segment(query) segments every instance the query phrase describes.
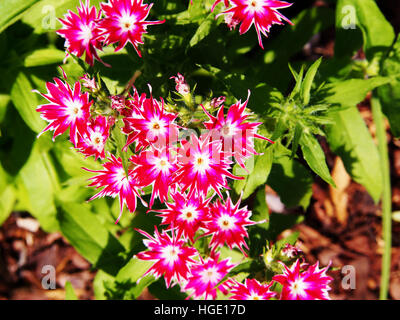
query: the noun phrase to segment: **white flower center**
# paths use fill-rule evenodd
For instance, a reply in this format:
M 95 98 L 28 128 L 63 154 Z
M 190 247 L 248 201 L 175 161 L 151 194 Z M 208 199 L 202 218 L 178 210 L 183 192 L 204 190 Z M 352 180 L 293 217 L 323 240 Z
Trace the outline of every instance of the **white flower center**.
M 249 295 L 248 300 L 263 300 L 263 298 L 259 295 L 256 293 L 253 292 Z
M 248 0 L 247 3 L 247 10 L 254 14 L 256 12 L 262 12 L 263 10 L 264 1 L 262 0 Z
M 127 178 L 126 179 L 126 174 L 124 168 L 122 167 L 118 169 L 118 170 L 115 174 L 115 183 L 117 184 L 117 188 L 121 188 L 122 185 L 128 186 L 129 184 L 129 182 Z
M 120 18 L 119 22 L 121 29 L 125 32 L 132 31 L 133 27 L 134 28 L 136 21 L 135 16 L 129 15 L 124 15 Z
M 96 150 L 100 151 L 103 149 L 104 145 L 103 137 L 101 133 L 97 131 L 96 131 L 91 134 L 91 141 L 92 145 Z
M 198 218 L 199 214 L 195 207 L 190 205 L 189 206 L 185 206 L 181 211 L 181 213 L 179 217 L 183 220 L 184 220 L 188 222 L 192 222 Z
M 222 127 L 220 131 L 221 131 L 221 135 L 226 138 L 229 137 L 231 137 L 235 135 L 237 130 L 236 131 L 236 127 L 229 123 L 227 123 Z
M 156 168 L 160 171 L 164 172 L 168 172 L 172 166 L 166 157 L 161 157 L 163 158 L 157 158 L 155 164 Z
M 209 283 L 216 284 L 218 283 L 220 279 L 220 275 L 216 267 L 210 267 L 200 272 L 201 279 L 203 283 Z
M 65 106 L 67 107 L 66 113 L 67 112 L 68 115 L 74 119 L 79 118 L 82 116 L 82 105 L 80 101 L 68 100 L 65 102 Z
M 163 120 L 158 119 L 154 119 L 148 124 L 148 128 L 150 131 L 154 136 L 158 136 L 164 134 L 166 131 L 165 124 Z
M 236 222 L 236 218 L 233 217 L 225 214 L 224 214 L 220 217 L 218 218 L 217 223 L 220 228 L 225 231 L 230 230 L 234 228 Z
M 305 291 L 306 287 L 307 289 L 307 285 L 301 278 L 297 279 L 290 285 L 290 291 L 291 291 L 293 295 L 299 296 L 303 296 L 306 294 Z
M 164 248 L 163 248 L 161 252 L 161 256 L 168 264 L 172 264 L 179 259 L 179 254 L 181 253 L 181 249 L 179 247 L 171 245 L 169 245 Z
M 92 40 L 93 36 L 91 27 L 88 25 L 82 25 L 81 28 L 80 37 L 86 45 Z
M 195 171 L 199 172 L 202 174 L 204 174 L 210 167 L 210 158 L 202 154 L 200 154 L 194 156 L 193 166 Z

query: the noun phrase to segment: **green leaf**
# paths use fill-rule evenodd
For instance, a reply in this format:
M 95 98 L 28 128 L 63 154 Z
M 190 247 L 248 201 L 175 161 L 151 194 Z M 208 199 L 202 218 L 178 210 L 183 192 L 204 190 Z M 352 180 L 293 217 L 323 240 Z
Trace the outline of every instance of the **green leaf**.
M 298 206 L 302 206 L 305 210 L 308 206 L 312 195 L 312 190 L 313 178 L 307 169 L 299 162 L 295 159 L 291 158 L 291 152 L 280 144 L 277 144 L 274 155 L 274 162 L 267 182 L 273 190 L 277 192 L 280 197 L 280 200 L 289 208 Z
M 347 59 L 345 64 L 351 67 L 350 62 L 350 58 L 362 47 L 363 43 L 363 39 L 361 30 L 357 26 L 357 16 L 356 7 L 348 3 L 350 0 L 337 0 L 336 11 L 336 19 L 335 42 L 335 57 L 340 58 L 349 57 L 348 61 Z
M 301 147 L 304 157 L 311 169 L 330 185 L 335 186 L 335 184 L 330 174 L 328 167 L 326 163 L 324 151 L 322 149 L 317 139 L 311 134 L 303 132 L 300 142 Z
M 65 296 L 65 300 L 78 300 L 78 298 L 70 281 L 67 281 L 65 284 L 65 290 L 66 294 Z
M 58 219 L 60 224 L 61 232 L 81 255 L 96 267 L 112 275 L 116 275 L 123 265 L 124 259 L 119 255 L 126 250 L 117 239 L 99 222 L 95 214 L 92 213 L 87 205 L 72 203 L 62 202 L 60 212 L 59 210 Z
M 210 33 L 212 29 L 215 24 L 214 13 L 210 13 L 203 21 L 199 26 L 192 38 L 190 39 L 189 44 L 190 47 L 193 47 L 210 34 Z
M 317 72 L 320 65 L 322 61 L 322 57 L 315 62 L 314 62 L 308 70 L 304 78 L 303 84 L 302 87 L 302 93 L 303 105 L 306 106 L 309 104 L 310 100 L 310 94 L 312 85 Z
M 34 67 L 47 65 L 54 64 L 60 64 L 63 60 L 65 57 L 65 52 L 54 48 L 47 48 L 43 49 L 39 49 L 32 52 L 27 56 L 26 57 L 24 61 L 24 66 L 27 67 Z
M 46 124 L 44 120 L 41 119 L 39 113 L 35 111 L 39 104 L 38 94 L 32 92 L 32 87 L 30 81 L 25 73 L 21 72 L 18 75 L 12 87 L 11 92 L 11 98 L 14 104 L 20 115 L 30 129 L 37 133 L 41 132 L 45 127 Z
M 22 14 L 35 3 L 40 0 L 2 0 L 0 3 L 0 33 L 9 26 L 15 22 L 20 19 Z
M 363 101 L 368 93 L 372 90 L 378 87 L 389 83 L 392 79 L 385 77 L 374 77 L 366 80 L 360 79 L 354 79 L 348 80 L 332 83 L 326 84 L 320 92 L 319 91 L 318 97 L 322 103 L 344 106 L 354 106 Z
M 382 104 L 383 110 L 390 124 L 391 131 L 396 137 L 400 137 L 400 76 L 399 78 L 400 70 L 400 33 L 396 42 L 389 54 L 387 58 L 384 60 L 382 68 L 382 75 L 387 76 L 397 76 L 396 80 L 386 85 L 379 87 L 377 91 Z
M 56 216 L 57 211 L 54 202 L 54 194 L 60 190 L 60 187 L 56 171 L 51 158 L 46 150 L 40 150 L 43 144 L 41 140 L 37 140 L 34 146 L 30 156 L 27 162 L 20 171 L 19 175 L 24 186 L 26 188 L 29 204 L 31 214 L 37 219 L 44 230 L 48 232 L 53 232 L 58 230 L 58 222 Z
M 382 190 L 382 180 L 380 166 L 380 159 L 377 148 L 367 127 L 357 108 L 356 106 L 337 112 L 333 112 L 330 114 L 334 121 L 334 125 L 330 125 L 326 127 L 327 140 L 332 151 L 339 155 L 343 161 L 347 171 L 355 181 L 363 185 L 371 195 L 375 202 L 379 201 Z
M 369 61 L 373 59 L 375 55 L 382 56 L 391 46 L 395 38 L 394 30 L 390 23 L 386 19 L 382 13 L 374 0 L 342 0 L 338 2 L 338 10 L 342 9 L 346 6 L 351 6 L 347 8 L 353 8 L 356 18 L 355 22 L 358 28 L 360 28 L 364 39 L 364 50 Z
M 234 185 L 234 189 L 239 195 L 243 190 L 243 199 L 245 199 L 251 195 L 258 187 L 265 184 L 266 182 L 272 166 L 273 156 L 273 147 L 267 147 L 263 155 L 257 155 L 250 158 L 245 164 L 246 168 L 249 172 L 237 165 L 234 171 L 235 174 L 244 176 L 246 178 L 242 180 L 235 180 Z
M 115 281 L 115 277 L 101 270 L 98 270 L 95 277 L 93 281 L 93 287 L 94 293 L 96 300 L 107 300 L 107 296 L 106 294 L 108 285 L 114 282 Z
M 152 261 L 142 260 L 136 257 L 132 257 L 129 261 L 123 268 L 121 268 L 116 277 L 116 281 L 120 281 L 121 282 L 129 279 L 133 282 L 135 282 L 139 280 L 143 275 L 154 263 L 154 261 Z

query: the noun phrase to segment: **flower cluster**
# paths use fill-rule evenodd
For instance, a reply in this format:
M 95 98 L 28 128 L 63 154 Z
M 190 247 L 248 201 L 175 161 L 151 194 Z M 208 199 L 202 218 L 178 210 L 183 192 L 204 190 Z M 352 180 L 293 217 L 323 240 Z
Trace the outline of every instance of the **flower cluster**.
M 93 65 L 95 59 L 104 63 L 100 58 L 97 51 L 108 45 L 115 44 L 119 44 L 114 51 L 118 51 L 125 47 L 128 42 L 132 44 L 140 57 L 141 55 L 138 45 L 143 43 L 143 35 L 146 31 L 148 25 L 162 24 L 165 21 L 146 21 L 151 9 L 152 5 L 143 4 L 143 0 L 110 0 L 106 3 L 101 3 L 99 12 L 94 6 L 90 6 L 90 1 L 88 0 L 84 3 L 80 0 L 80 7 L 77 8 L 77 13 L 70 11 L 64 16 L 64 19 L 59 19 L 63 27 L 56 32 L 65 39 L 65 44 L 67 56 L 71 53 L 80 58 L 85 53 L 85 60 L 89 65 Z
M 189 121 L 182 121 L 182 111 L 168 100 L 153 97 L 151 85 L 149 94 L 139 92 L 133 85 L 120 94 L 110 96 L 102 81 L 90 74 L 85 75 L 71 86 L 63 70 L 63 79 L 56 78 L 46 84 L 47 93 L 41 95 L 49 102 L 38 107 L 41 117 L 49 123 L 42 133 L 53 130 L 53 139 L 69 130 L 69 138 L 75 149 L 87 157 L 102 161 L 102 170 L 84 169 L 92 173 L 89 186 L 100 190 L 88 200 L 106 196 L 119 199 L 120 209 L 119 221 L 125 207 L 132 213 L 136 211 L 138 199 L 161 219 L 160 226 L 154 226 L 154 235 L 140 229 L 136 229 L 144 238 L 145 251 L 137 253 L 137 258 L 154 262 L 144 275 L 151 274 L 157 278 L 164 277 L 167 288 L 177 283 L 192 298 L 216 299 L 219 294 L 229 295 L 231 299 L 269 299 L 277 296 L 276 285 L 282 285 L 280 299 L 327 299 L 330 279 L 326 274 L 327 268 L 319 269 L 318 264 L 308 267 L 300 264 L 299 259 L 289 267 L 285 264 L 269 283 L 247 278 L 244 284 L 229 274 L 237 264 L 222 255 L 222 248 L 237 249 L 247 258 L 249 247 L 245 240 L 249 238 L 248 227 L 265 221 L 251 221 L 252 212 L 241 204 L 241 197 L 234 203 L 232 194 L 223 195 L 229 188 L 229 180 L 244 179 L 233 174 L 232 170 L 235 163 L 246 170 L 245 161 L 257 154 L 254 139 L 270 140 L 257 133 L 261 122 L 253 122 L 247 106 L 251 92 L 244 102 L 240 100 L 229 106 L 225 106 L 226 96 L 215 97 L 203 105 L 196 106 L 189 86 L 182 74 L 174 75 L 176 93 L 186 105 L 185 115 L 190 114 Z M 78 13 L 68 12 L 62 22 L 64 28 L 57 32 L 66 39 L 67 52 L 80 57 L 84 54 L 86 63 L 93 65 L 95 59 L 101 61 L 97 53 L 103 46 L 118 43 L 117 52 L 130 41 L 140 56 L 138 48 L 148 25 L 160 23 L 164 21 L 146 21 L 152 5 L 143 4 L 142 0 L 111 0 L 102 4 L 99 12 L 87 2 L 78 6 Z M 281 16 L 274 10 L 289 5 L 281 1 L 247 1 L 225 0 L 225 6 L 232 5 L 224 14 L 232 14 L 232 21 L 242 21 L 241 34 L 254 23 L 258 32 L 267 33 L 270 24 L 279 22 Z M 294 259 L 300 252 L 287 245 L 281 253 Z

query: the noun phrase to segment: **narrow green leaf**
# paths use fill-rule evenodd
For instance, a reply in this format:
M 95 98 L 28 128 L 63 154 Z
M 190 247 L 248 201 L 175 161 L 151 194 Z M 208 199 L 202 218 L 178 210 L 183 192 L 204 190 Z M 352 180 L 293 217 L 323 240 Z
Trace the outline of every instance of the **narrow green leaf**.
M 302 67 L 299 74 L 298 75 L 289 63 L 289 68 L 291 72 L 295 79 L 296 83 L 296 84 L 289 97 L 290 99 L 294 98 L 298 93 L 299 95 L 302 86 L 303 80 L 304 70 L 304 66 L 302 66 Z
M 81 255 L 96 267 L 112 275 L 116 275 L 125 262 L 119 254 L 125 251 L 124 247 L 120 243 L 98 220 L 95 214 L 91 212 L 87 205 L 63 202 L 58 215 L 58 219 L 60 223 L 61 232 L 76 249 Z
M 41 132 L 45 127 L 46 124 L 44 120 L 41 119 L 39 113 L 35 111 L 39 104 L 38 95 L 32 92 L 32 86 L 26 74 L 22 72 L 18 74 L 18 75 L 12 87 L 11 92 L 11 98 L 14 104 L 20 115 L 30 129 L 37 133 Z
M 310 94 L 312 85 L 317 72 L 320 65 L 322 61 L 322 57 L 315 62 L 314 62 L 308 70 L 304 78 L 304 81 L 302 87 L 302 95 L 303 105 L 307 106 L 309 104 L 310 100 Z
M 189 47 L 193 47 L 210 34 L 210 33 L 212 29 L 213 25 L 215 25 L 214 13 L 210 13 L 203 21 L 199 26 L 195 33 L 189 42 Z
M 380 167 L 380 160 L 377 148 L 368 129 L 357 108 L 355 106 L 338 112 L 333 112 L 330 114 L 334 121 L 334 125 L 330 125 L 326 127 L 326 136 L 331 150 L 340 156 L 344 164 L 347 171 L 355 181 L 363 185 L 371 195 L 375 202 L 379 201 L 382 191 L 382 179 Z
M 65 284 L 65 290 L 66 294 L 65 296 L 65 300 L 78 300 L 78 298 L 70 281 L 67 281 Z
M 317 139 L 312 135 L 308 133 L 304 132 L 302 135 L 300 142 L 301 148 L 305 159 L 312 170 L 324 180 L 331 185 L 336 186 L 330 174 L 328 167 L 326 163 L 324 151 L 322 149 Z

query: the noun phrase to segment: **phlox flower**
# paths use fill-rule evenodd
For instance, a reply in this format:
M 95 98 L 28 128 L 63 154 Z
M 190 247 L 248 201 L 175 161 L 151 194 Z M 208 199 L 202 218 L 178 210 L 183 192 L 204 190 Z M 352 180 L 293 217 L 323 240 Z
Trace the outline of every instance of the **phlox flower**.
M 50 103 L 38 106 L 36 110 L 41 113 L 41 118 L 49 122 L 49 124 L 39 135 L 49 130 L 54 130 L 53 140 L 59 135 L 63 133 L 70 127 L 70 141 L 76 146 L 78 134 L 85 132 L 88 120 L 90 116 L 90 108 L 93 102 L 89 100 L 89 93 L 81 93 L 81 84 L 77 81 L 72 89 L 68 82 L 64 82 L 57 78 L 53 78 L 55 83 L 46 82 L 46 86 L 48 93 L 46 94 L 42 94 L 35 90 L 38 93 L 50 102 Z
M 138 96 L 137 94 L 138 101 L 131 102 L 130 105 L 132 108 L 131 116 L 128 116 L 123 119 L 125 126 L 122 131 L 128 135 L 127 142 L 125 148 L 135 141 L 136 143 L 136 152 L 142 147 L 145 148 L 151 144 L 156 144 L 159 146 L 168 146 L 178 139 L 178 127 L 174 122 L 178 114 L 173 114 L 164 110 L 164 101 L 159 102 L 151 96 L 147 99 L 145 95 Z
M 239 30 L 240 34 L 245 34 L 254 23 L 254 25 L 257 33 L 259 45 L 263 48 L 261 33 L 262 34 L 267 37 L 267 34 L 273 24 L 283 24 L 282 19 L 292 25 L 292 22 L 280 13 L 278 9 L 286 8 L 292 5 L 290 3 L 277 0 L 229 0 L 231 7 L 230 7 L 217 16 L 225 14 L 230 16 L 230 20 L 235 21 L 234 25 L 229 26 L 231 27 L 241 22 Z M 222 0 L 217 0 L 214 6 L 220 1 Z
M 183 75 L 179 73 L 177 73 L 177 76 L 174 76 L 169 79 L 174 79 L 176 84 L 175 89 L 176 91 L 182 95 L 185 95 L 190 93 L 190 88 L 185 79 Z
M 139 44 L 143 44 L 143 34 L 148 32 L 146 30 L 148 25 L 152 25 L 164 23 L 166 20 L 158 21 L 145 21 L 149 14 L 153 4 L 148 5 L 143 3 L 143 0 L 109 0 L 108 3 L 100 3 L 105 16 L 99 24 L 103 34 L 105 37 L 105 44 L 109 45 L 110 44 L 119 43 L 115 51 L 121 50 L 129 42 L 132 44 L 139 56 L 141 56 L 138 46 Z
M 176 192 L 171 195 L 173 202 L 166 202 L 167 209 L 156 210 L 158 211 L 163 219 L 161 224 L 166 224 L 177 229 L 178 238 L 181 234 L 185 238 L 189 238 L 191 242 L 194 242 L 194 238 L 195 234 L 200 228 L 204 226 L 204 221 L 208 216 L 208 204 L 212 198 L 205 200 L 203 197 L 193 194 L 189 197 L 186 193 L 182 193 Z
M 236 247 L 241 250 L 244 255 L 247 256 L 242 247 L 248 248 L 245 239 L 248 235 L 246 227 L 257 223 L 249 219 L 251 215 L 251 211 L 247 210 L 247 206 L 239 209 L 241 199 L 239 199 L 235 206 L 229 196 L 223 205 L 219 198 L 218 200 L 210 205 L 210 213 L 204 229 L 206 230 L 205 236 L 212 234 L 210 245 L 213 249 L 222 246 L 226 243 L 230 249 Z
M 217 295 L 217 289 L 227 295 L 230 283 L 231 282 L 226 281 L 217 287 L 218 283 L 224 278 L 235 265 L 230 263 L 230 258 L 220 261 L 219 261 L 219 254 L 216 254 L 212 257 L 208 257 L 205 261 L 201 258 L 201 262 L 191 267 L 191 276 L 188 278 L 183 290 L 191 292 L 190 296 L 193 296 L 197 298 L 212 299 L 216 299 Z
M 97 53 L 98 49 L 102 50 L 102 38 L 100 35 L 100 30 L 98 27 L 98 22 L 101 16 L 101 11 L 97 12 L 96 7 L 92 6 L 90 8 L 90 1 L 88 0 L 83 4 L 81 0 L 80 5 L 77 9 L 78 13 L 77 14 L 69 10 L 63 19 L 59 19 L 63 26 L 64 27 L 56 32 L 65 39 L 65 46 L 69 52 L 80 58 L 85 52 L 85 60 L 89 65 L 93 65 L 95 59 L 102 62 Z
M 234 158 L 242 168 L 245 168 L 244 161 L 251 156 L 258 154 L 254 148 L 254 138 L 258 138 L 274 143 L 269 139 L 257 134 L 257 129 L 263 122 L 248 122 L 247 119 L 249 115 L 245 110 L 249 97 L 241 104 L 241 100 L 230 106 L 225 117 L 224 116 L 224 106 L 222 105 L 218 111 L 216 118 L 202 108 L 209 118 L 209 121 L 204 123 L 205 127 L 212 132 L 213 139 L 220 139 L 223 143 L 223 151 L 233 154 Z
M 222 145 L 220 141 L 211 141 L 209 135 L 203 135 L 198 138 L 192 133 L 190 142 L 182 140 L 182 147 L 179 151 L 178 160 L 180 167 L 176 173 L 173 183 L 179 183 L 183 192 L 190 188 L 189 197 L 196 192 L 201 196 L 205 197 L 211 188 L 222 198 L 220 188 L 228 188 L 226 177 L 234 179 L 243 179 L 233 175 L 228 171 L 232 162 L 227 159 L 226 153 L 222 151 Z
M 244 284 L 239 282 L 235 280 L 231 287 L 230 292 L 233 295 L 229 298 L 235 300 L 268 300 L 276 295 L 276 293 L 270 290 L 271 285 L 272 287 L 273 282 L 266 284 L 262 284 L 256 280 L 247 278 Z
M 290 268 L 283 264 L 284 268 L 283 274 L 275 275 L 272 280 L 282 284 L 281 300 L 330 300 L 328 292 L 330 289 L 329 284 L 333 279 L 329 276 L 326 273 L 329 267 L 319 269 L 319 262 L 318 262 L 311 266 L 306 270 L 301 272 L 300 259 L 298 259 Z
M 98 158 L 105 159 L 105 149 L 104 151 L 105 144 L 109 136 L 110 126 L 108 122 L 106 117 L 101 116 L 97 116 L 96 119 L 90 119 L 90 121 L 86 128 L 78 138 L 77 149 L 81 152 L 86 156 L 94 156 L 96 160 Z
M 160 201 L 164 202 L 168 200 L 168 192 L 172 179 L 172 175 L 178 168 L 176 162 L 176 154 L 173 153 L 173 149 L 164 147 L 162 148 L 158 148 L 152 145 L 149 149 L 141 152 L 137 155 L 132 156 L 130 160 L 136 165 L 133 171 L 138 186 L 141 187 L 152 185 L 152 193 L 150 203 L 150 208 L 153 205 L 155 197 L 159 197 Z
M 137 195 L 139 198 L 136 182 L 133 177 L 132 170 L 128 170 L 128 176 L 125 172 L 120 158 L 117 159 L 112 153 L 107 162 L 103 164 L 104 170 L 91 170 L 84 168 L 86 170 L 90 172 L 99 173 L 99 174 L 89 179 L 93 181 L 88 185 L 98 188 L 104 188 L 98 193 L 89 199 L 91 200 L 100 197 L 109 196 L 114 198 L 118 195 L 120 204 L 120 214 L 116 222 L 117 223 L 121 216 L 124 204 L 125 204 L 130 212 L 134 212 L 137 204 L 136 197 Z
M 190 268 L 197 262 L 192 258 L 199 254 L 195 248 L 185 246 L 185 239 L 177 237 L 174 230 L 172 232 L 172 237 L 164 229 L 160 235 L 160 233 L 156 226 L 154 237 L 142 230 L 136 230 L 147 238 L 143 241 L 148 250 L 138 253 L 137 257 L 142 260 L 154 261 L 154 263 L 146 272 L 143 277 L 148 274 L 152 274 L 157 278 L 163 275 L 167 286 L 168 288 L 173 280 L 179 282 L 185 281 L 190 275 Z

